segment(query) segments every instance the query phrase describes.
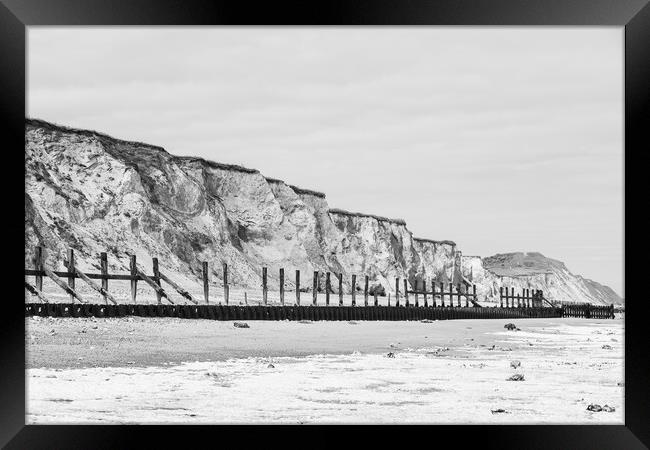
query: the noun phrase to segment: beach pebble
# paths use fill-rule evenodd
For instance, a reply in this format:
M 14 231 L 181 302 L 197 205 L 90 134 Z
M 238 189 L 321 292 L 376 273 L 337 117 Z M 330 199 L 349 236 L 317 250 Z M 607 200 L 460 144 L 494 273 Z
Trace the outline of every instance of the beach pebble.
M 516 360 L 512 360 L 514 361 L 511 361 L 510 366 L 515 369 L 521 366 L 521 365 L 520 361 Z
M 502 413 L 507 413 L 507 411 L 503 409 L 499 408 L 500 409 L 495 409 L 491 410 L 492 415 L 493 414 Z
M 234 327 L 239 328 L 250 328 L 248 324 L 247 323 L 239 322 L 234 322 Z
M 424 319 L 419 322 L 423 323 L 433 323 L 434 321 L 428 319 Z
M 515 374 L 506 379 L 508 380 L 506 381 L 524 381 L 524 375 L 522 374 Z
M 272 364 L 268 364 L 267 368 L 274 368 L 276 367 Z
M 389 352 L 387 355 L 388 358 L 394 358 L 395 356 L 393 352 Z
M 514 330 L 519 329 L 513 323 L 509 323 L 505 325 L 504 324 L 504 328 L 508 329 L 509 330 Z
M 587 410 L 590 411 L 594 412 L 598 412 L 602 411 L 602 407 L 600 405 L 596 404 L 591 404 L 587 406 Z
M 613 348 L 611 346 L 606 344 L 605 346 L 604 344 L 601 348 L 603 349 L 610 350 Z

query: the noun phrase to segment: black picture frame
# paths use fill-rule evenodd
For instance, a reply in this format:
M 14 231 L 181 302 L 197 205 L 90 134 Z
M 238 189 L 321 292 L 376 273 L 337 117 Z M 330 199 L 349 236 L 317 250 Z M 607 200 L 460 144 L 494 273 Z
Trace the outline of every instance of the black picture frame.
M 633 220 L 635 210 L 642 210 L 647 201 L 636 203 L 631 199 L 634 192 L 643 192 L 643 164 L 635 161 L 647 152 L 650 108 L 650 7 L 647 0 L 404 0 L 271 1 L 253 5 L 242 1 L 159 0 L 105 1 L 83 0 L 0 0 L 1 113 L 4 130 L 2 142 L 5 171 L 16 178 L 4 177 L 4 197 L 16 201 L 12 208 L 19 209 L 15 185 L 24 186 L 18 167 L 25 167 L 23 159 L 26 80 L 26 26 L 41 25 L 357 25 L 617 26 L 625 29 L 625 280 L 644 281 L 643 263 L 632 264 L 633 255 L 644 252 L 647 239 L 639 232 L 644 220 Z M 237 427 L 184 426 L 180 427 L 150 426 L 25 426 L 25 361 L 24 316 L 19 283 L 5 283 L 17 292 L 2 299 L 2 315 L 9 319 L 0 329 L 3 350 L 0 407 L 0 443 L 8 448 L 139 448 L 136 437 L 146 443 L 145 448 L 187 445 L 202 437 L 214 445 L 225 445 L 224 432 L 238 436 L 248 444 L 257 435 L 267 442 L 274 441 L 283 445 L 295 439 L 295 443 L 337 441 L 341 435 L 338 430 L 325 430 L 321 427 L 311 428 L 300 439 L 280 427 L 256 427 L 256 433 Z M 372 434 L 378 437 L 388 434 L 407 437 L 415 430 L 426 445 L 438 445 L 446 440 L 455 448 L 464 446 L 474 438 L 482 448 L 516 448 L 625 449 L 646 448 L 650 443 L 650 398 L 647 380 L 649 355 L 644 322 L 648 316 L 648 301 L 634 292 L 626 303 L 625 340 L 625 426 L 468 426 L 462 429 L 455 426 L 413 427 L 406 431 L 392 427 L 373 428 Z M 14 236 L 25 231 L 19 211 L 14 214 L 4 214 L 3 227 Z M 20 251 L 20 240 L 8 238 L 5 243 L 15 246 L 16 253 Z M 14 270 L 24 270 L 16 264 L 7 264 L 7 277 Z M 365 437 L 364 429 L 354 429 Z

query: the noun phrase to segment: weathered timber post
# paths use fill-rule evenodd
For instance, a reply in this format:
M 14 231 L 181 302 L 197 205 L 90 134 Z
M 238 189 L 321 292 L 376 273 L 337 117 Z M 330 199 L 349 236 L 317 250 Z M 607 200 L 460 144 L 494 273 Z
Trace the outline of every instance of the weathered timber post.
M 440 281 L 442 282 L 439 282 L 440 291 L 441 303 L 441 307 L 445 307 L 444 294 L 444 282 Z
M 431 293 L 432 299 L 432 307 L 434 307 L 435 308 L 437 306 L 436 301 L 435 294 L 436 296 L 435 282 L 432 278 L 431 280 L 431 285 L 432 289 Z
M 407 279 L 403 279 L 404 292 L 405 302 L 405 306 L 408 307 L 409 307 L 409 299 L 408 290 Z
M 390 292 L 388 294 L 387 305 L 390 306 L 391 295 Z M 376 292 L 375 294 L 375 299 L 376 297 Z
M 131 295 L 131 299 L 134 304 L 136 303 L 137 289 L 138 271 L 136 263 L 136 255 L 132 254 L 134 255 L 130 255 L 130 273 L 131 279 L 130 283 Z
M 67 271 L 69 274 L 67 281 L 70 288 L 74 291 L 75 287 L 75 282 L 74 271 L 75 273 L 74 264 L 74 250 L 71 248 L 68 249 Z M 74 296 L 70 293 L 70 299 L 73 304 L 74 302 Z
M 369 278 L 366 274 L 365 276 L 364 293 L 364 306 L 368 306 L 369 285 Z M 376 299 L 376 294 L 375 296 L 375 301 Z
M 502 308 L 504 307 L 503 298 L 503 289 L 502 285 L 499 289 L 500 297 L 500 307 Z
M 476 307 L 477 305 L 476 303 L 478 302 L 477 297 L 476 290 L 476 286 L 474 283 L 472 286 L 472 294 L 474 302 L 473 301 L 473 306 Z
M 202 264 L 202 271 L 203 283 L 204 297 L 206 304 L 209 304 L 209 278 L 208 263 L 209 262 L 205 261 Z
M 329 306 L 330 302 L 331 282 L 330 276 L 330 272 L 326 272 L 326 285 L 325 289 L 326 299 L 326 306 Z
M 465 289 L 465 307 L 469 307 L 469 288 L 466 284 Z
M 263 302 L 266 306 L 267 302 L 268 289 L 267 282 L 267 267 L 263 267 L 262 270 L 262 296 Z
M 284 287 L 285 289 L 284 282 L 284 268 L 280 268 L 279 271 L 279 289 L 280 301 L 281 305 L 284 305 Z
M 449 295 L 450 307 L 452 307 L 452 309 L 454 305 L 453 302 L 453 283 L 450 282 L 449 285 Z
M 313 300 L 312 302 L 315 307 L 317 304 L 318 287 L 319 283 L 319 272 L 314 270 L 313 281 L 312 296 Z
M 228 267 L 227 263 L 223 263 L 223 274 L 224 296 L 224 300 L 226 305 L 228 305 L 229 301 L 229 295 L 228 274 Z
M 413 306 L 418 307 L 419 305 L 419 301 L 418 288 L 418 284 L 417 277 L 414 282 L 414 289 L 415 305 Z
M 159 286 L 161 286 L 161 281 L 159 267 L 159 263 L 158 258 L 154 257 L 153 259 L 152 257 L 153 276 L 152 278 L 155 283 Z M 161 304 L 162 300 L 161 292 L 157 291 L 156 292 L 156 296 L 158 305 L 159 304 Z
M 503 289 L 505 289 L 505 297 L 506 303 L 505 301 L 506 307 L 507 308 L 509 308 L 508 295 L 508 288 L 507 286 Z
M 399 278 L 396 278 L 395 281 L 395 290 L 396 288 L 395 297 L 395 304 L 398 308 L 399 306 L 399 298 L 400 300 L 399 293 Z
M 352 299 L 352 306 L 356 306 L 356 276 L 354 273 L 351 277 L 352 289 L 351 293 Z
M 426 284 L 426 282 L 424 278 L 422 281 L 422 288 L 424 300 L 424 306 L 425 308 L 428 307 Z
M 108 269 L 107 252 L 100 252 L 100 269 L 102 277 L 101 282 L 101 286 L 104 291 L 108 292 Z M 102 294 L 107 305 L 108 303 L 108 299 L 106 294 Z
M 34 259 L 35 269 L 38 271 L 43 271 L 44 261 L 44 257 L 43 250 L 41 246 L 36 246 Z M 43 275 L 39 274 L 35 276 L 35 287 L 37 291 L 42 292 L 43 288 Z
M 376 288 L 373 292 L 374 302 L 374 306 L 378 306 L 378 302 L 377 291 Z M 388 295 L 389 303 L 390 301 L 390 292 Z
M 343 291 L 342 282 L 343 276 L 342 278 L 342 273 L 339 273 L 338 275 L 338 279 L 339 299 L 339 306 L 343 306 Z
M 300 270 L 296 270 L 295 275 L 296 295 L 296 303 L 299 307 L 300 303 Z
M 461 292 L 462 290 L 461 285 L 459 282 L 457 285 L 457 306 L 460 307 L 462 306 L 461 301 Z

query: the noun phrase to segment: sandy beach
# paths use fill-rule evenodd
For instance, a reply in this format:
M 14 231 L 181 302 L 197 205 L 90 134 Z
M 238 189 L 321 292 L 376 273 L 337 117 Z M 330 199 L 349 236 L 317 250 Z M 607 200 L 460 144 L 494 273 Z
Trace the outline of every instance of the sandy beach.
M 73 319 L 27 318 L 27 423 L 372 423 L 624 423 L 623 320 L 533 319 L 513 321 L 519 330 L 505 330 L 506 320 L 460 320 L 431 322 L 319 322 L 315 323 L 248 321 L 250 328 L 237 328 L 229 321 L 134 318 L 112 319 Z M 613 412 L 591 412 L 586 409 L 592 403 L 616 408 Z M 522 381 L 508 381 L 515 374 L 524 375 Z

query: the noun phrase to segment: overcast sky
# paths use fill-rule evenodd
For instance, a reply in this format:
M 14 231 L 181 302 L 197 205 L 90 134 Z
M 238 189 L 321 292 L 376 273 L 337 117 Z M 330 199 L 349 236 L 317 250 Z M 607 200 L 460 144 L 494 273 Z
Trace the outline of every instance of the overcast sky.
M 84 28 L 28 27 L 28 115 L 69 126 L 94 129 L 120 138 L 160 145 L 173 154 L 199 156 L 220 162 L 241 164 L 288 183 L 325 192 L 330 206 L 404 219 L 416 237 L 455 240 L 464 254 L 485 256 L 514 251 L 537 251 L 566 263 L 570 271 L 609 285 L 623 295 L 623 28 L 561 28 L 389 27 L 355 28 L 214 27 Z

